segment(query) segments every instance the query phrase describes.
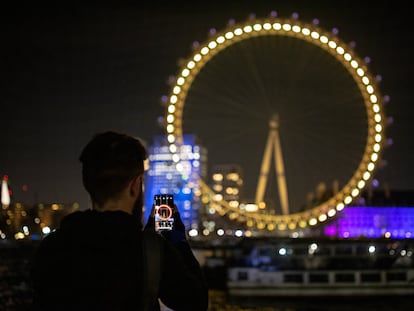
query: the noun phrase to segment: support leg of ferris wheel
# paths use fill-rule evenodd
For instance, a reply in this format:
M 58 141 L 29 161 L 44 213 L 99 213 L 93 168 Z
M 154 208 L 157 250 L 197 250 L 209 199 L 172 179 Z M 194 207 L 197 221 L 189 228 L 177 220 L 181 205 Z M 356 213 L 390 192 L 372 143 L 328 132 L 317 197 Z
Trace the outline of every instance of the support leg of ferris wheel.
M 289 209 L 288 196 L 286 182 L 286 178 L 284 170 L 284 165 L 282 155 L 280 142 L 278 132 L 279 121 L 277 115 L 273 115 L 269 123 L 269 132 L 266 145 L 265 150 L 262 161 L 260 173 L 256 192 L 256 196 L 255 200 L 256 204 L 260 204 L 263 200 L 264 195 L 267 183 L 269 172 L 271 165 L 271 161 L 272 151 L 274 151 L 274 161 L 279 193 L 281 209 L 283 214 L 285 215 L 289 214 Z

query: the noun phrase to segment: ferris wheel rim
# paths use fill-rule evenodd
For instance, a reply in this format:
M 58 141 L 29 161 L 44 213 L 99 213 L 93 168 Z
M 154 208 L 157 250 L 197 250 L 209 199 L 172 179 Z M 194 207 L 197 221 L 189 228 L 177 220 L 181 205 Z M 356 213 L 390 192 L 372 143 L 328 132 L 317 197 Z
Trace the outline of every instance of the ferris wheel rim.
M 228 212 L 242 214 L 247 219 L 256 223 L 259 229 L 267 228 L 271 230 L 277 229 L 281 230 L 303 228 L 313 226 L 334 216 L 357 198 L 365 188 L 372 178 L 383 149 L 384 139 L 384 113 L 382 107 L 382 99 L 376 82 L 364 63 L 356 53 L 336 35 L 328 33 L 316 25 L 301 22 L 295 19 L 281 19 L 272 17 L 265 19 L 255 19 L 238 24 L 230 25 L 224 30 L 200 45 L 186 61 L 181 68 L 169 95 L 166 120 L 166 129 L 170 152 L 179 170 L 180 160 L 177 151 L 183 142 L 182 120 L 184 104 L 192 83 L 202 68 L 213 58 L 223 50 L 236 43 L 253 37 L 265 35 L 288 36 L 309 42 L 322 48 L 322 50 L 334 56 L 347 71 L 356 83 L 366 109 L 367 119 L 367 134 L 365 148 L 359 164 L 353 175 L 339 192 L 320 204 L 306 211 L 285 215 L 265 215 L 258 213 L 246 213 L 230 206 L 224 201 L 216 202 L 224 211 L 224 215 Z M 203 180 L 202 186 L 206 192 L 212 192 Z

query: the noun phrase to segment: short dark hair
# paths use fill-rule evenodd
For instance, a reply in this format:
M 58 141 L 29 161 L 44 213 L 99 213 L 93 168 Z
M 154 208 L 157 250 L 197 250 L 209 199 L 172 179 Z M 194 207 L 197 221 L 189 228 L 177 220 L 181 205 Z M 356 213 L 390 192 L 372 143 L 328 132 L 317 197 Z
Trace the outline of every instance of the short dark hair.
M 112 131 L 108 131 L 96 134 L 84 148 L 81 153 L 79 159 L 82 164 L 82 178 L 84 187 L 89 194 L 93 202 L 102 205 L 111 198 L 116 198 L 129 182 L 135 177 L 144 173 L 144 162 L 147 158 L 147 151 L 142 142 L 138 139 L 125 134 Z

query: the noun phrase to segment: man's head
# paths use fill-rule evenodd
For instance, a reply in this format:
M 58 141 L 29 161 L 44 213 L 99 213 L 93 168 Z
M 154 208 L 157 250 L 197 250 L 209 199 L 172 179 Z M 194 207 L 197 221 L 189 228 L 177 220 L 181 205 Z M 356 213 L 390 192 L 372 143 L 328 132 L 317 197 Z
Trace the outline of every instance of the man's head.
M 84 186 L 90 196 L 94 206 L 102 206 L 109 200 L 116 200 L 128 184 L 136 178 L 143 175 L 144 171 L 144 161 L 147 157 L 147 150 L 139 140 L 128 135 L 111 131 L 95 134 L 82 151 L 79 159 L 82 164 L 82 177 Z

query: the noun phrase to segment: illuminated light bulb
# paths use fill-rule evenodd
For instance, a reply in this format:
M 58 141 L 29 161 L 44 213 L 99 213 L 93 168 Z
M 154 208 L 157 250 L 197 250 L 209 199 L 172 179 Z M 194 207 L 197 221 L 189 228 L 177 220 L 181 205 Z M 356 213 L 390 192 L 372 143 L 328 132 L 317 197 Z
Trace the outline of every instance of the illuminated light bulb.
M 357 73 L 360 77 L 364 76 L 365 73 L 363 69 L 361 68 L 359 68 L 357 69 Z
M 302 34 L 306 35 L 304 36 L 309 36 L 311 32 L 310 31 L 308 28 L 302 28 Z
M 170 113 L 174 113 L 176 109 L 175 106 L 176 105 L 169 105 L 168 108 L 168 112 Z
M 209 48 L 207 47 L 203 47 L 200 52 L 202 55 L 205 55 L 209 53 Z
M 359 66 L 357 61 L 356 60 L 352 60 L 350 64 L 352 65 L 350 66 L 354 68 L 355 69 L 359 67 L 357 66 Z
M 285 230 L 286 228 L 286 224 L 285 223 L 282 223 L 278 224 L 278 229 L 281 230 Z
M 243 34 L 243 30 L 240 28 L 238 28 L 234 30 L 234 35 L 239 36 Z
M 345 196 L 344 202 L 346 205 L 350 204 L 352 201 L 352 197 L 351 196 L 347 196 L 346 198 Z
M 291 29 L 291 25 L 289 24 L 283 24 L 282 29 L 285 31 L 290 31 Z
M 340 46 L 339 45 L 336 49 L 337 53 L 341 55 L 343 55 L 345 52 L 345 50 Z
M 328 43 L 329 39 L 325 36 L 324 35 L 320 36 L 319 40 L 323 43 L 325 44 Z
M 208 45 L 209 50 L 210 49 L 213 49 L 217 47 L 217 43 L 215 41 L 211 41 Z
M 260 24 L 255 24 L 253 27 L 253 28 L 255 31 L 259 31 L 262 30 L 262 25 Z
M 169 123 L 173 123 L 174 121 L 174 115 L 173 114 L 169 114 L 167 117 L 167 122 Z
M 170 102 L 171 104 L 175 104 L 176 103 L 178 98 L 177 97 L 176 95 L 172 95 L 170 98 Z
M 313 226 L 317 224 L 317 222 L 318 222 L 316 218 L 311 218 L 309 221 L 309 225 Z
M 270 30 L 272 27 L 270 23 L 265 23 L 263 26 L 264 29 L 266 30 Z
M 181 89 L 178 85 L 174 87 L 173 92 L 173 93 L 177 95 L 178 94 L 181 92 Z
M 279 30 L 282 28 L 282 27 L 280 23 L 274 23 L 272 27 L 274 28 L 272 29 Z
M 246 25 L 243 29 L 244 32 L 249 33 L 252 31 L 252 28 L 249 24 L 247 27 Z
M 350 60 L 351 62 L 352 56 L 348 53 L 346 53 L 343 55 L 345 60 L 349 62 Z
M 321 214 L 321 216 L 320 214 L 318 218 L 320 222 L 322 222 L 326 220 L 327 219 L 327 215 L 325 214 Z
M 172 158 L 173 160 L 173 162 L 178 163 L 180 160 L 180 158 L 178 154 L 173 154 Z
M 175 144 L 171 144 L 169 147 L 170 152 L 172 153 L 176 153 L 177 149 L 177 146 Z
M 352 190 L 351 194 L 354 198 L 355 197 L 359 195 L 359 189 L 356 188 Z
M 336 207 L 336 210 L 339 211 L 343 210 L 344 208 L 344 204 L 342 203 L 338 203 Z
M 226 40 L 224 36 L 219 36 L 216 40 L 216 41 L 218 44 L 222 44 Z

